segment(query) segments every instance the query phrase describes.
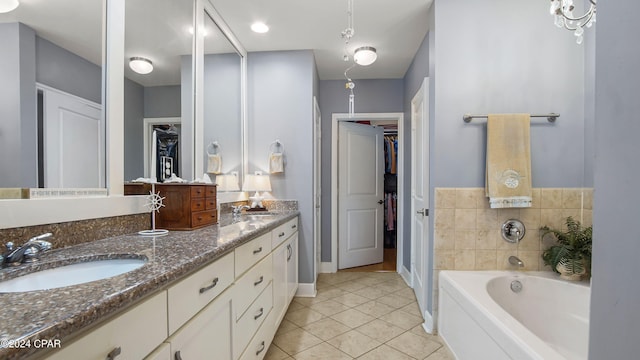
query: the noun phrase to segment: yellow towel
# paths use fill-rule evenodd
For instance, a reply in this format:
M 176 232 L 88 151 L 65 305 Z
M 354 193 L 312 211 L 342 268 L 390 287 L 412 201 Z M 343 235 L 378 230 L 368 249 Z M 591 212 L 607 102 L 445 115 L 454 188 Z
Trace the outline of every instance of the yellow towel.
M 510 208 L 531 207 L 532 197 L 530 147 L 530 114 L 489 114 L 487 125 L 486 178 L 485 188 L 486 194 L 489 199 L 491 208 Z
M 278 173 L 283 173 L 284 171 L 284 162 L 283 153 L 279 152 L 274 152 L 269 155 L 269 166 L 270 172 L 271 174 Z

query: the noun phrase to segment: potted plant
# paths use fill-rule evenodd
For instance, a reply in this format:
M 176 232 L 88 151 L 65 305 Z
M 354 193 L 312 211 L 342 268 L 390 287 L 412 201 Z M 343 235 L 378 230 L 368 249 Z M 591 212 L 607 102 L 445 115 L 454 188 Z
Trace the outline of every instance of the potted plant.
M 550 229 L 547 225 L 541 228 L 543 238 L 548 235 L 554 236 L 556 240 L 556 244 L 543 251 L 542 256 L 544 263 L 551 266 L 552 270 L 560 274 L 561 278 L 569 280 L 580 280 L 584 274 L 590 271 L 592 248 L 592 226 L 586 227 L 582 227 L 579 221 L 574 220 L 572 217 L 566 217 L 566 231 L 554 229 Z

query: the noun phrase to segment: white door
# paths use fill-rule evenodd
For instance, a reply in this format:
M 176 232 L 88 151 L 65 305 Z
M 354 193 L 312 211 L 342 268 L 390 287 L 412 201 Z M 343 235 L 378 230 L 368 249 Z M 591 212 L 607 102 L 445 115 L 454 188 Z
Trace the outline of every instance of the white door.
M 383 178 L 384 174 L 383 143 L 383 129 L 367 125 L 343 122 L 339 122 L 338 181 L 338 251 L 338 268 L 341 269 L 383 262 Z
M 321 169 L 322 165 L 321 158 L 321 113 L 315 96 L 314 99 L 314 145 L 313 149 L 314 153 L 314 216 L 314 241 L 315 279 L 317 279 L 321 261 Z
M 105 186 L 105 149 L 104 124 L 100 105 L 65 93 L 48 89 L 43 89 L 44 101 L 43 121 L 44 133 L 44 186 L 52 188 L 97 188 Z
M 427 78 L 425 80 L 411 102 L 412 116 L 411 120 L 412 146 L 411 154 L 412 164 L 411 188 L 412 200 L 412 223 L 411 227 L 412 239 L 412 265 L 413 287 L 422 315 L 427 311 L 427 297 L 428 287 L 431 283 L 427 277 L 429 273 L 428 241 L 429 237 L 429 214 L 428 210 L 429 200 L 429 131 Z

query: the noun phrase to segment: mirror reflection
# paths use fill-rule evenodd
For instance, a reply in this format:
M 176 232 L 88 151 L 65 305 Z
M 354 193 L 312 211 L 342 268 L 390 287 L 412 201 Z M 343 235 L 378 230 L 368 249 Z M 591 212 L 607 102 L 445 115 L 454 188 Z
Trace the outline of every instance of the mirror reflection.
M 102 0 L 69 0 L 62 2 L 47 1 L 34 3 L 24 2 L 15 10 L 0 14 L 0 77 L 0 148 L 3 154 L 0 161 L 3 170 L 0 174 L 0 188 L 35 188 L 40 187 L 93 188 L 105 186 L 105 127 L 102 106 Z
M 240 173 L 242 168 L 241 97 L 241 58 L 232 45 L 226 38 L 209 13 L 205 11 L 204 54 L 203 82 L 204 87 L 203 100 L 203 129 L 202 133 L 204 149 L 199 150 L 204 152 L 204 159 L 203 168 L 211 177 L 223 174 Z

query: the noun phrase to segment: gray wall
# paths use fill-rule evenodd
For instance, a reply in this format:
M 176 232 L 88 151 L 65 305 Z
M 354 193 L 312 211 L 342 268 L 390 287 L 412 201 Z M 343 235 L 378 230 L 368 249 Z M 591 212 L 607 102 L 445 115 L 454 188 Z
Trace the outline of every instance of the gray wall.
M 322 249 L 321 254 L 323 262 L 331 262 L 331 231 L 332 227 L 331 220 L 331 177 L 332 117 L 333 113 L 348 113 L 348 97 L 349 93 L 345 88 L 345 80 L 321 80 L 319 86 L 320 99 L 319 103 L 322 116 L 322 185 Z M 354 90 L 355 98 L 355 112 L 360 113 L 404 112 L 403 96 L 404 86 L 402 79 L 368 80 L 360 80 L 354 79 L 356 86 Z
M 169 85 L 167 86 L 162 86 L 144 87 L 144 117 L 147 118 L 172 117 L 181 117 L 181 85 Z
M 402 262 L 404 267 L 411 273 L 411 221 L 412 217 L 411 208 L 411 178 L 413 169 L 411 169 L 411 101 L 422 84 L 425 77 L 429 77 L 429 33 L 427 33 L 416 53 L 413 60 L 404 77 L 404 140 L 404 155 L 405 153 L 404 164 L 405 171 L 404 178 L 404 189 L 408 189 L 404 192 L 404 215 L 404 230 L 403 257 Z
M 315 71 L 313 52 L 307 50 L 303 51 L 259 52 L 248 54 L 248 132 L 247 136 L 249 172 L 260 171 L 268 172 L 268 152 L 270 143 L 279 138 L 285 147 L 285 170 L 283 174 L 275 174 L 270 177 L 273 197 L 280 199 L 293 199 L 298 200 L 300 212 L 299 253 L 299 283 L 314 283 L 313 262 L 313 144 L 312 140 L 313 122 L 312 114 Z
M 35 77 L 35 32 L 27 26 L 16 23 L 0 24 L 0 80 L 0 145 L 0 150 L 3 155 L 0 159 L 0 166 L 2 170 L 0 177 L 0 187 L 37 187 L 37 131 Z
M 90 62 L 81 57 L 62 48 L 40 37 L 36 37 L 36 78 L 38 82 L 57 89 L 94 102 L 100 104 L 102 103 L 102 72 L 101 67 Z
M 640 132 L 639 112 L 640 74 L 637 67 L 640 62 L 640 50 L 636 37 L 639 32 L 637 16 L 640 11 L 640 2 L 633 0 L 621 0 L 613 2 L 598 1 L 598 13 L 596 61 L 595 132 L 596 151 L 594 179 L 594 233 L 590 327 L 589 359 L 637 359 L 640 352 L 638 337 L 640 330 L 640 284 L 637 277 L 637 267 L 640 244 L 637 233 L 631 225 L 638 223 L 638 205 L 640 201 L 640 194 L 637 190 L 637 180 L 640 176 L 640 163 L 637 157 L 640 152 L 640 143 L 638 139 Z

